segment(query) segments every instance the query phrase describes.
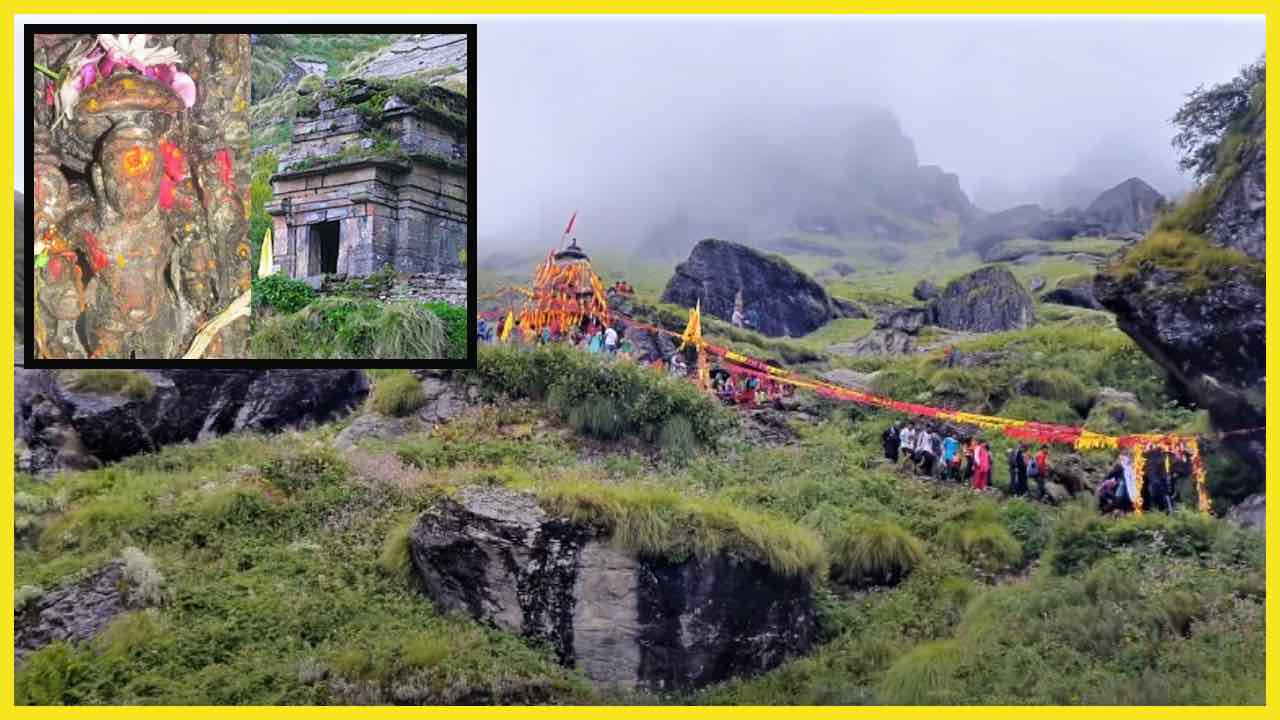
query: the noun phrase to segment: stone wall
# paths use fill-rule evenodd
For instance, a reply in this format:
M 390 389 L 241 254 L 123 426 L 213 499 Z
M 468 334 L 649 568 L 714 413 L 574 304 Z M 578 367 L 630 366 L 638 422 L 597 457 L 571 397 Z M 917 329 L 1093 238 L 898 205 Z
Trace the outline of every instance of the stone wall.
M 386 300 L 411 300 L 427 302 L 442 301 L 458 307 L 467 307 L 467 281 L 464 275 L 453 273 L 416 273 L 406 277 L 395 285 L 379 299 Z

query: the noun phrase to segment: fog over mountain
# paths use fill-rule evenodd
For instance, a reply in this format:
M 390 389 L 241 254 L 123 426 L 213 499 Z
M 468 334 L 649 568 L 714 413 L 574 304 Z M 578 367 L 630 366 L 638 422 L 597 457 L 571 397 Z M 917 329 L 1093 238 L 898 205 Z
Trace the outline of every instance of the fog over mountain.
M 675 234 L 685 250 L 699 235 L 716 234 L 750 241 L 806 223 L 846 222 L 893 240 L 906 219 L 935 220 L 941 207 L 953 204 L 947 173 L 981 210 L 994 211 L 1022 201 L 1058 208 L 1086 203 L 1100 191 L 1136 174 L 1169 196 L 1184 192 L 1190 181 L 1178 174 L 1169 118 L 1196 84 L 1224 81 L 1263 51 L 1264 22 L 1247 18 L 700 19 L 614 23 L 596 20 L 499 21 L 480 25 L 478 165 L 481 257 L 512 247 L 540 246 L 555 240 L 572 210 L 580 210 L 576 233 L 599 244 L 647 245 Z M 924 207 L 906 207 L 924 196 Z

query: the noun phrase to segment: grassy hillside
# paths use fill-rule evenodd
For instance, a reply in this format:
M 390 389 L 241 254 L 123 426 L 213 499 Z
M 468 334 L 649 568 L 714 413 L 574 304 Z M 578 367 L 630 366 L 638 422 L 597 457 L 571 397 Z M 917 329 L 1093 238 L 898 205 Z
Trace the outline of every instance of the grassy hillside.
M 262 34 L 253 47 L 253 61 L 252 96 L 254 103 L 267 98 L 275 85 L 282 76 L 292 58 L 306 58 L 324 61 L 329 65 L 328 77 L 337 78 L 342 76 L 348 63 L 369 53 L 383 49 L 403 36 L 399 34 L 356 33 L 352 34 Z
M 328 446 L 344 423 L 277 437 L 234 436 L 137 457 L 97 471 L 63 474 L 47 481 L 19 476 L 15 504 L 20 526 L 14 585 L 22 603 L 111 558 L 140 553 L 153 564 L 148 605 L 123 615 L 93 643 L 75 648 L 56 643 L 33 655 L 17 674 L 16 693 L 21 703 L 736 703 L 1257 703 L 1263 701 L 1263 537 L 1194 515 L 1099 519 L 1085 501 L 1057 508 L 912 478 L 877 463 L 879 435 L 890 416 L 830 405 L 819 421 L 792 424 L 799 437 L 787 446 L 750 442 L 708 399 L 649 370 L 619 368 L 557 350 L 520 353 L 486 349 L 474 380 L 490 396 L 523 398 L 478 406 L 437 431 L 369 441 L 340 456 Z M 816 582 L 822 640 L 812 653 L 755 678 L 738 679 L 694 694 L 653 696 L 593 689 L 580 674 L 555 665 L 550 649 L 433 609 L 408 577 L 405 533 L 414 514 L 470 483 L 504 484 L 532 491 L 545 508 L 598 523 L 625 549 L 675 557 L 727 547 L 758 556 L 782 572 L 807 574 Z M 692 448 L 654 429 L 680 421 L 705 434 Z M 622 425 L 601 427 L 577 409 L 604 402 Z M 402 394 L 406 372 L 381 370 L 375 382 Z M 717 519 L 696 533 L 702 517 Z

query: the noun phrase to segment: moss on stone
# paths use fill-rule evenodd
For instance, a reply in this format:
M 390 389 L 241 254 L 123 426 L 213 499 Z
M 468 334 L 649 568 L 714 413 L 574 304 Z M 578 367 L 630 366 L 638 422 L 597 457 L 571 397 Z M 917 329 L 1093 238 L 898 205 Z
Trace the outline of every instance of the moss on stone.
M 1262 262 L 1254 259 L 1237 250 L 1211 245 L 1202 235 L 1182 230 L 1156 230 L 1122 256 L 1106 271 L 1114 278 L 1124 280 L 1136 277 L 1145 266 L 1170 271 L 1180 277 L 1179 287 L 1194 294 L 1204 292 L 1213 284 L 1235 278 L 1243 279 L 1260 287 L 1265 283 L 1265 267 Z

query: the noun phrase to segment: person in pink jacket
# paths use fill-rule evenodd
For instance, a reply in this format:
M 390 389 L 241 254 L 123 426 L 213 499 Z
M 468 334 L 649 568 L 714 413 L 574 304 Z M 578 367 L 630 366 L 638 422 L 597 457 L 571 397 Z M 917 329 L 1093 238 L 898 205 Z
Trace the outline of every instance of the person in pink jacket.
M 991 467 L 989 446 L 985 443 L 978 443 L 974 450 L 976 467 L 974 476 L 973 487 L 979 490 L 983 490 L 987 488 L 989 483 Z

